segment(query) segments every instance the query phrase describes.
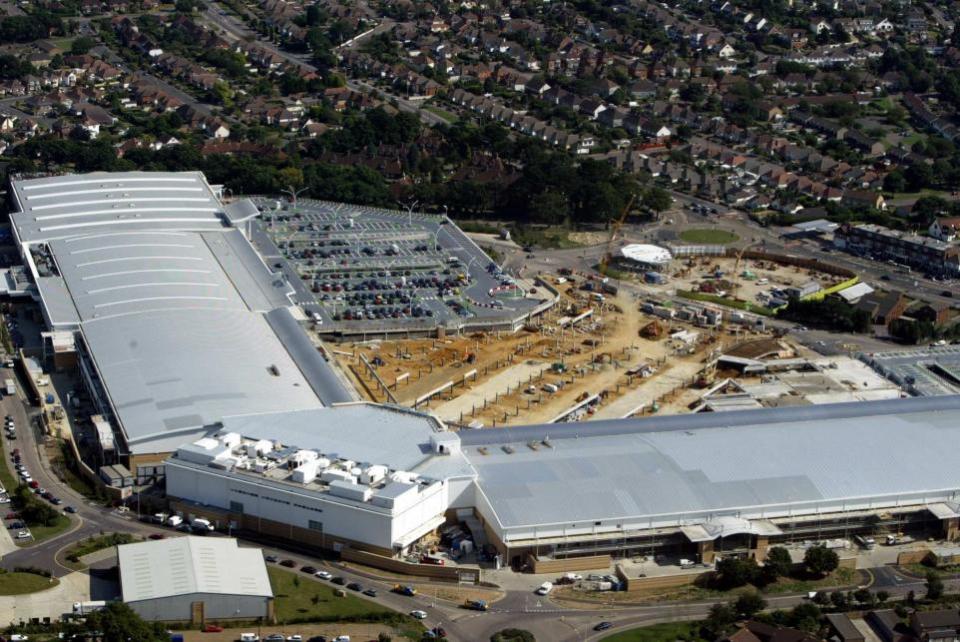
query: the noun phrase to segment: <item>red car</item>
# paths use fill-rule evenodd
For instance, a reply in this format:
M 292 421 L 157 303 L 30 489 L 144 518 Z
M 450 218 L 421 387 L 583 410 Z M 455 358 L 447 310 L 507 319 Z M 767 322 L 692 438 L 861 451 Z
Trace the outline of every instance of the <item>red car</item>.
M 33 489 L 38 489 L 40 486 L 38 481 L 34 480 L 29 483 L 29 487 Z
M 153 533 L 148 536 L 152 540 L 158 540 L 165 539 L 165 535 L 161 533 Z
M 203 630 L 203 632 L 208 633 L 212 633 L 223 632 L 223 627 L 217 625 L 207 624 Z

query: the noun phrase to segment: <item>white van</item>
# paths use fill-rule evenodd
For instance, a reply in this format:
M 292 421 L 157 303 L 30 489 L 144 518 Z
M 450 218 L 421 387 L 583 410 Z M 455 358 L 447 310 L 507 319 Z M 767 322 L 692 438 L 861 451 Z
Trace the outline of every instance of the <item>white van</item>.
M 166 520 L 166 524 L 171 527 L 176 527 L 183 523 L 182 517 L 178 515 L 172 515 Z
M 539 595 L 546 595 L 550 593 L 553 588 L 553 584 L 550 582 L 545 582 L 536 589 L 535 593 Z
M 190 526 L 195 530 L 201 530 L 212 531 L 216 529 L 214 527 L 209 520 L 202 518 L 195 518 L 190 522 Z

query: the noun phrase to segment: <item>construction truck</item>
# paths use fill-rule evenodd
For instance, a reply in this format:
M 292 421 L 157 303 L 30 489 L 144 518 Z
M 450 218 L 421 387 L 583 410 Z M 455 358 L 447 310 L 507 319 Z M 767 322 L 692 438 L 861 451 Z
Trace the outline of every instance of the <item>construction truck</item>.
M 488 611 L 488 606 L 486 600 L 469 600 L 469 599 L 464 602 L 464 608 L 472 610 L 481 611 Z

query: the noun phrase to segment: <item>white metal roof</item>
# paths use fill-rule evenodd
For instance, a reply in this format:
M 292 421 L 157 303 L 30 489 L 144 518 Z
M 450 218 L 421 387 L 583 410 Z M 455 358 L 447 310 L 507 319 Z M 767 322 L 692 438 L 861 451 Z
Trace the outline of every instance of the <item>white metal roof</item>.
M 71 175 L 12 181 L 13 193 L 21 211 L 12 215 L 21 242 L 38 242 L 84 234 L 98 234 L 111 231 L 166 230 L 203 230 L 223 228 L 222 207 L 201 172 L 139 172 L 101 173 Z
M 672 259 L 670 251 L 665 248 L 659 246 L 647 244 L 630 244 L 621 249 L 621 255 L 627 259 L 641 263 L 653 265 L 661 265 L 669 263 Z
M 130 449 L 135 452 L 163 452 L 170 449 L 155 442 L 159 439 L 176 436 L 182 444 L 230 414 L 277 412 L 321 408 L 322 404 L 293 360 L 262 315 L 243 310 L 177 309 L 91 320 L 83 324 L 81 330 L 125 432 Z
M 273 593 L 261 550 L 256 548 L 239 548 L 236 540 L 231 538 L 184 536 L 117 546 L 123 601 L 128 603 L 191 594 L 213 594 L 272 597 Z
M 214 429 L 224 415 L 322 409 L 321 394 L 332 402 L 350 399 L 332 369 L 320 357 L 296 322 L 285 318 L 290 286 L 281 275 L 272 273 L 241 232 L 219 217 L 223 207 L 200 172 L 168 173 L 133 172 L 59 176 L 11 182 L 15 203 L 23 210 L 12 215 L 16 236 L 36 277 L 47 321 L 56 329 L 80 330 L 131 453 L 163 453 Z M 237 216 L 253 215 L 255 205 L 233 208 Z
M 535 529 L 549 525 L 622 524 L 623 528 L 697 523 L 715 516 L 730 515 L 751 519 L 956 500 L 960 495 L 960 481 L 954 473 L 960 464 L 960 396 L 953 396 L 663 417 L 461 432 L 463 452 L 478 474 L 478 486 L 489 503 L 493 518 L 505 529 Z M 526 444 L 548 438 L 550 445 L 531 449 Z

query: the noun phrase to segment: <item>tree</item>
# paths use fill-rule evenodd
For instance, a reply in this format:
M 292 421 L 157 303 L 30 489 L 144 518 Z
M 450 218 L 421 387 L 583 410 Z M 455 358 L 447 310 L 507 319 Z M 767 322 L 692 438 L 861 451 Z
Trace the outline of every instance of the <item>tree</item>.
M 847 597 L 845 593 L 841 591 L 835 591 L 830 594 L 830 601 L 834 607 L 838 610 L 844 610 L 848 605 L 848 601 Z
M 807 549 L 804 558 L 804 563 L 806 567 L 811 573 L 821 576 L 826 575 L 835 570 L 839 564 L 839 558 L 836 552 L 823 546 L 814 546 Z
M 908 191 L 915 192 L 930 187 L 933 181 L 933 172 L 930 166 L 925 163 L 914 163 L 908 167 L 904 172 L 905 183 Z
M 101 641 L 106 642 L 126 642 L 134 639 L 140 642 L 165 642 L 170 639 L 161 623 L 150 623 L 145 621 L 127 605 L 121 602 L 109 602 L 106 607 L 87 616 L 87 630 L 96 630 L 102 632 Z
M 733 607 L 740 616 L 744 618 L 749 618 L 766 608 L 767 604 L 763 597 L 755 591 L 752 591 L 741 594 L 735 602 Z
M 717 637 L 722 636 L 725 632 L 737 619 L 737 612 L 730 604 L 724 603 L 716 603 L 710 609 L 705 622 L 706 627 Z
M 755 560 L 751 559 L 745 560 L 732 557 L 724 557 L 716 564 L 717 584 L 720 588 L 729 589 L 745 585 L 752 582 L 757 578 L 758 572 L 758 568 Z
M 932 570 L 927 572 L 925 585 L 926 589 L 926 599 L 933 601 L 938 600 L 943 595 L 944 589 L 944 585 L 942 580 L 936 572 Z
M 645 191 L 642 198 L 642 204 L 658 214 L 670 208 L 672 204 L 673 200 L 668 191 L 654 185 Z
M 887 602 L 890 596 L 890 594 L 886 591 L 881 590 L 876 593 L 876 598 L 878 603 L 883 604 Z
M 88 36 L 80 36 L 73 40 L 70 51 L 71 55 L 82 55 L 87 53 L 97 43 L 94 39 Z
M 884 191 L 897 193 L 905 191 L 906 185 L 906 181 L 903 173 L 898 170 L 893 170 L 884 177 L 883 186 Z
M 789 552 L 786 548 L 777 546 L 769 549 L 764 567 L 768 574 L 774 579 L 778 577 L 788 576 L 793 568 L 793 562 Z
M 872 606 L 875 602 L 876 598 L 872 592 L 865 588 L 862 588 L 855 591 L 853 594 L 854 599 L 861 605 Z

